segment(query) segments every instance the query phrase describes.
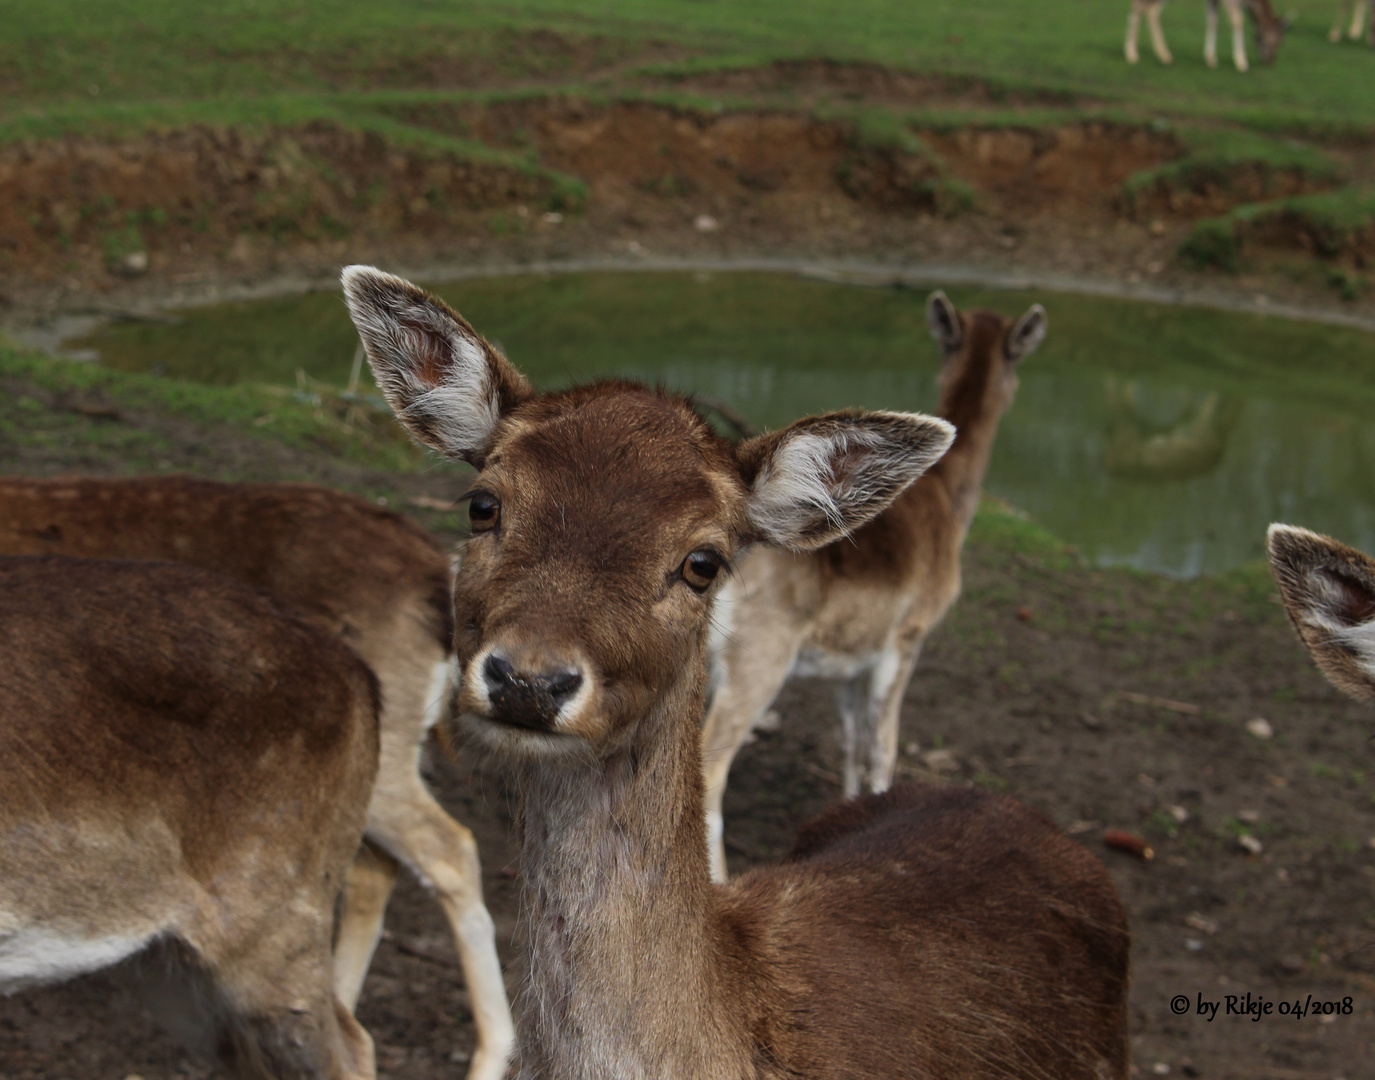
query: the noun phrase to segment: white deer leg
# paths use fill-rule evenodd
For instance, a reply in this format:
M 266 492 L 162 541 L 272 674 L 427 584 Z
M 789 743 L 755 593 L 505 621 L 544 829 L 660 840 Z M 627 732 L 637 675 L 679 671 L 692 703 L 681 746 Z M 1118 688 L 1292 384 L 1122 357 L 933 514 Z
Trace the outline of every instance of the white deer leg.
M 1346 18 L 1355 9 L 1359 9 L 1360 0 L 1355 0 L 1355 4 L 1350 0 L 1343 0 L 1342 4 L 1338 11 L 1333 25 L 1328 35 L 1328 41 L 1335 43 L 1341 39 Z
M 1245 39 L 1245 19 L 1241 0 L 1226 0 L 1227 11 L 1232 27 L 1232 43 L 1234 63 L 1238 72 L 1246 73 L 1249 68 L 1246 52 Z
M 865 709 L 865 697 L 863 683 L 867 677 L 862 675 L 855 678 L 837 682 L 834 686 L 835 699 L 840 716 L 840 735 L 843 752 L 843 796 L 848 799 L 858 796 L 861 790 L 860 763 L 860 733 L 861 711 Z
M 876 793 L 886 791 L 892 784 L 897 759 L 902 701 L 915 669 L 924 635 L 915 644 L 905 647 L 897 646 L 888 652 L 873 673 L 870 689 L 869 716 L 871 727 L 869 742 L 869 790 Z
M 1358 41 L 1361 37 L 1362 28 L 1367 6 L 1367 0 L 1355 0 L 1355 3 L 1351 5 L 1352 15 L 1348 33 L 1349 40 Z
M 1204 55 L 1207 66 L 1211 68 L 1217 68 L 1217 52 L 1218 0 L 1208 0 L 1205 25 L 1205 38 Z
M 334 950 L 334 984 L 336 996 L 349 1011 L 355 1010 L 367 971 L 381 935 L 387 904 L 398 875 L 399 866 L 391 856 L 364 842 L 347 871 L 341 893 L 341 912 Z
M 1141 0 L 1133 0 L 1128 17 L 1124 49 L 1125 57 L 1128 63 L 1135 64 L 1139 62 L 1138 42 L 1141 13 Z
M 782 689 L 802 643 L 803 629 L 786 625 L 753 625 L 749 615 L 760 610 L 767 616 L 772 610 L 761 598 L 753 609 L 742 603 L 737 611 L 740 622 L 732 627 L 718 657 L 722 676 L 710 704 L 702 734 L 707 832 L 713 881 L 724 882 L 728 875 L 723 836 L 723 801 L 732 761 L 753 726 L 758 722 Z M 736 646 L 735 641 L 748 641 L 752 647 L 747 650 Z
M 1161 13 L 1163 9 L 1163 0 L 1160 2 L 1154 3 L 1149 6 L 1146 13 L 1154 51 L 1160 62 L 1167 65 L 1172 64 L 1172 56 L 1166 43 L 1161 22 Z
M 477 1032 L 477 1045 L 468 1071 L 468 1080 L 502 1080 L 514 1043 L 514 1029 L 495 941 L 495 929 L 490 915 L 483 902 L 479 855 L 474 835 L 444 812 L 415 777 L 413 787 L 403 795 L 393 792 L 375 793 L 367 836 L 409 866 L 435 894 L 444 911 L 456 942 Z

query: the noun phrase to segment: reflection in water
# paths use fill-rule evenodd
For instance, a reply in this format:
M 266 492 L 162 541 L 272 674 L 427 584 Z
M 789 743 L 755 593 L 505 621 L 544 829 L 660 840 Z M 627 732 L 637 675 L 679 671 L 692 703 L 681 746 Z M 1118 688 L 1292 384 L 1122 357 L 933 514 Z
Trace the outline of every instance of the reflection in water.
M 1105 456 L 1105 466 L 1110 475 L 1134 480 L 1157 481 L 1182 480 L 1211 473 L 1220 465 L 1230 433 L 1241 414 L 1242 404 L 1238 399 L 1213 392 L 1193 396 L 1186 409 L 1163 429 L 1152 423 L 1143 405 L 1141 384 L 1136 380 L 1124 381 L 1110 375 L 1106 380 L 1110 434 Z
M 1367 550 L 1375 549 L 1375 337 L 1359 330 L 1264 317 L 1035 291 L 1003 292 L 950 289 L 955 304 L 1016 312 L 1039 300 L 1050 314 L 1047 344 L 1021 369 L 1019 393 L 1000 430 L 985 488 L 1019 507 L 1097 564 L 1122 564 L 1187 576 L 1261 558 L 1265 526 L 1272 520 L 1298 521 Z M 926 328 L 923 291 L 855 288 L 779 274 L 599 273 L 463 280 L 436 290 L 490 337 L 501 339 L 513 361 L 543 388 L 605 373 L 634 376 L 729 403 L 754 426 L 777 428 L 804 414 L 849 406 L 907 410 L 932 408 L 939 356 Z M 341 387 L 347 382 L 357 340 L 338 295 L 315 295 L 186 311 L 181 326 L 120 325 L 74 345 L 98 350 L 104 363 L 129 371 L 163 366 L 172 377 L 222 383 L 249 380 L 294 384 L 296 370 Z

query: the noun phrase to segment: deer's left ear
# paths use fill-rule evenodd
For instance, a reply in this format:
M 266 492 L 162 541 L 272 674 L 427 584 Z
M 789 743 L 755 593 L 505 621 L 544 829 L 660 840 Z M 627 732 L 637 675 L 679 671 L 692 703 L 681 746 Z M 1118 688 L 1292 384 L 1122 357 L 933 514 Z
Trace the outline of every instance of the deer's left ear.
M 1028 310 L 1006 334 L 1004 340 L 1004 350 L 1006 358 L 1011 362 L 1017 362 L 1034 352 L 1044 341 L 1048 327 L 1048 321 L 1045 309 L 1038 303 L 1031 306 Z
M 460 315 L 408 281 L 366 266 L 350 266 L 343 271 L 342 280 L 351 317 L 360 335 L 378 385 L 397 416 L 418 441 L 444 455 L 480 466 L 500 417 L 533 395 L 525 378 Z
M 872 519 L 946 452 L 953 441 L 955 429 L 944 420 L 920 414 L 875 412 L 867 413 L 834 413 L 800 420 L 785 429 L 740 443 L 735 452 L 748 488 L 747 511 L 749 526 L 745 540 L 757 539 L 795 550 L 812 550 L 840 538 Z
M 1375 701 L 1375 560 L 1330 538 L 1305 529 L 1276 524 L 1268 530 L 1268 551 L 1271 568 L 1290 619 L 1322 672 L 1335 687 L 1360 700 Z

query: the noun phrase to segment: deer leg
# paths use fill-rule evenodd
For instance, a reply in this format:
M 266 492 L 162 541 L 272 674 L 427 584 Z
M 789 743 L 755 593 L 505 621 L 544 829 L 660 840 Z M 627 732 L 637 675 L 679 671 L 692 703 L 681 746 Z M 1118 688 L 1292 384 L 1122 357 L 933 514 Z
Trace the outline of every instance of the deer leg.
M 1232 43 L 1234 63 L 1238 72 L 1246 72 L 1249 68 L 1246 52 L 1245 39 L 1245 20 L 1241 0 L 1226 0 L 1227 14 L 1232 27 Z
M 1161 13 L 1163 9 L 1163 2 L 1158 2 L 1149 6 L 1146 13 L 1154 51 L 1160 62 L 1167 65 L 1172 64 L 1172 56 L 1165 41 L 1161 19 Z
M 1208 0 L 1206 12 L 1204 57 L 1208 67 L 1216 69 L 1217 65 L 1217 37 L 1218 15 L 1217 10 L 1218 0 Z
M 1351 5 L 1351 20 L 1348 31 L 1348 39 L 1354 41 L 1359 41 L 1361 37 L 1362 26 L 1367 5 L 1367 0 L 1356 0 Z
M 837 707 L 840 715 L 840 734 L 843 752 L 843 794 L 846 799 L 857 797 L 861 790 L 860 762 L 861 754 L 861 736 L 868 733 L 861 731 L 861 711 L 865 708 L 866 692 L 865 684 L 870 676 L 866 674 L 835 683 L 834 690 Z
M 1335 43 L 1342 38 L 1346 18 L 1362 2 L 1360 0 L 1343 0 L 1333 25 L 1328 35 L 1328 41 Z
M 349 1010 L 355 1009 L 373 955 L 381 935 L 386 907 L 400 868 L 393 857 L 364 841 L 346 873 L 341 893 L 341 911 L 334 949 L 334 983 L 336 995 Z
M 413 870 L 436 895 L 454 935 L 477 1031 L 477 1043 L 468 1072 L 468 1080 L 499 1080 L 504 1077 L 514 1042 L 514 1029 L 495 940 L 495 927 L 482 898 L 480 859 L 474 835 L 444 812 L 412 771 L 405 789 L 381 788 L 374 793 L 367 836 Z
M 869 711 L 871 730 L 869 741 L 869 791 L 876 793 L 885 791 L 891 786 L 897 758 L 901 707 L 902 701 L 915 669 L 924 637 L 924 633 L 915 643 L 890 649 L 873 673 L 870 686 Z
M 723 837 L 723 799 L 733 759 L 751 729 L 765 713 L 783 686 L 801 645 L 802 633 L 777 628 L 772 631 L 760 630 L 754 635 L 747 668 L 742 662 L 739 651 L 728 644 L 722 658 L 725 676 L 715 692 L 703 727 L 702 740 L 704 767 L 706 818 L 713 881 L 724 882 L 728 876 Z
M 1138 41 L 1142 4 L 1141 0 L 1134 0 L 1129 12 L 1124 47 L 1125 58 L 1128 63 L 1135 64 L 1139 62 Z

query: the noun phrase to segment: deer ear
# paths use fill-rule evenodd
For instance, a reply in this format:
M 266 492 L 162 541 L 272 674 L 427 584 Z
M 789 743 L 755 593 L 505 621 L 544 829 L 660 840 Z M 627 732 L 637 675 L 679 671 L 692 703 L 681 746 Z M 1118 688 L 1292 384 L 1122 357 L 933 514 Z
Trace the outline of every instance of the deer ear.
M 1039 304 L 1033 304 L 1028 310 L 1006 334 L 1004 340 L 1004 353 L 1009 362 L 1018 362 L 1033 352 L 1043 343 L 1048 327 L 1048 320 L 1044 307 Z
M 867 413 L 835 413 L 800 420 L 785 429 L 742 442 L 735 451 L 749 489 L 747 539 L 757 539 L 795 550 L 813 550 L 839 538 L 870 521 L 945 453 L 953 441 L 955 429 L 944 420 L 919 414 L 875 412 Z
M 408 281 L 366 266 L 350 266 L 343 271 L 342 281 L 351 317 L 363 342 L 375 379 L 399 420 L 418 441 L 444 455 L 479 465 L 489 448 L 498 419 L 533 394 L 525 378 L 460 315 Z
M 961 347 L 964 335 L 963 326 L 958 312 L 943 291 L 937 290 L 927 298 L 927 315 L 930 331 L 945 353 L 953 353 Z
M 1271 568 L 1290 619 L 1322 672 L 1334 686 L 1358 700 L 1375 701 L 1375 559 L 1327 537 L 1301 528 L 1275 524 L 1268 530 L 1268 551 Z

